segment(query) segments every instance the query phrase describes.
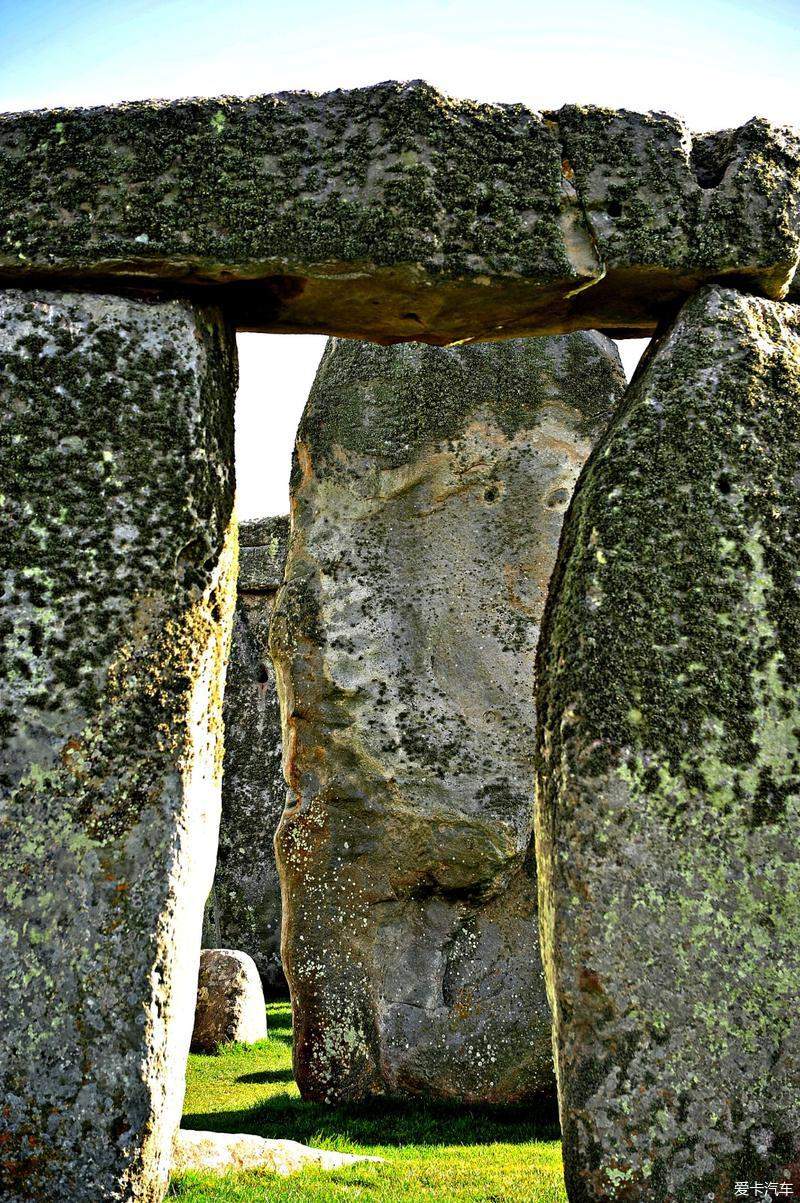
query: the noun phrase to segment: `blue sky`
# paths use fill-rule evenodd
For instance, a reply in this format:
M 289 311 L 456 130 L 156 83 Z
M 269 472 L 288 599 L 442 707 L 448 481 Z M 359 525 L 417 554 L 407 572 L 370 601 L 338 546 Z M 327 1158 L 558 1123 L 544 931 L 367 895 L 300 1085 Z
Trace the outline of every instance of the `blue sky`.
M 329 89 L 394 79 L 426 78 L 449 93 L 484 100 L 521 101 L 540 109 L 577 101 L 679 112 L 694 129 L 723 128 L 758 114 L 800 126 L 800 0 L 645 0 L 547 1 L 406 0 L 403 4 L 361 0 L 281 0 L 161 0 L 0 0 L 0 111 L 56 105 L 90 105 L 151 96 L 250 94 L 289 88 Z M 241 337 L 242 379 L 238 411 L 240 512 L 245 516 L 286 509 L 288 462 L 294 429 L 324 342 L 316 337 L 249 336 Z
M 520 100 L 537 107 L 552 107 L 570 99 L 683 112 L 694 127 L 739 122 L 757 111 L 776 120 L 800 122 L 800 89 L 796 81 L 800 42 L 800 1 L 772 0 L 744 3 L 731 0 L 572 1 L 563 3 L 409 0 L 402 4 L 341 0 L 337 3 L 231 0 L 0 0 L 0 109 L 56 104 L 91 104 L 144 96 L 258 92 L 300 87 L 319 89 L 422 76 L 455 94 L 483 99 Z

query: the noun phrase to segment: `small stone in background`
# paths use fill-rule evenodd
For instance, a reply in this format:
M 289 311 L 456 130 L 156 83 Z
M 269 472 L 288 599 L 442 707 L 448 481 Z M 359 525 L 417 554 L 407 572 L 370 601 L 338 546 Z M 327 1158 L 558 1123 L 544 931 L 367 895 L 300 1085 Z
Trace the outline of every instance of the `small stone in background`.
M 266 1009 L 262 986 L 256 965 L 251 957 L 240 951 L 225 949 L 205 949 L 201 954 L 195 1017 L 191 1048 L 195 1052 L 213 1053 L 222 1045 L 233 1042 L 252 1043 L 267 1036 Z

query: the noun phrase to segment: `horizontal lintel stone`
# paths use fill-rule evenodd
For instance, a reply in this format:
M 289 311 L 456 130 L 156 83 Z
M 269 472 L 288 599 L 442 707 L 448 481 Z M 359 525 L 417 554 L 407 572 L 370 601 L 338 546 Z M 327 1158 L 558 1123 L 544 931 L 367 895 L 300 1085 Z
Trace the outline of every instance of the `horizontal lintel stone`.
M 800 135 L 757 118 L 736 129 L 694 137 L 675 117 L 571 105 L 544 115 L 519 104 L 488 104 L 448 98 L 426 83 L 415 81 L 320 93 L 290 92 L 258 97 L 147 101 L 86 110 L 56 109 L 0 116 L 0 279 L 21 283 L 207 293 L 242 329 L 339 334 L 385 341 L 451 342 L 596 327 L 617 334 L 647 334 L 700 284 L 719 280 L 777 300 L 787 293 L 800 254 Z

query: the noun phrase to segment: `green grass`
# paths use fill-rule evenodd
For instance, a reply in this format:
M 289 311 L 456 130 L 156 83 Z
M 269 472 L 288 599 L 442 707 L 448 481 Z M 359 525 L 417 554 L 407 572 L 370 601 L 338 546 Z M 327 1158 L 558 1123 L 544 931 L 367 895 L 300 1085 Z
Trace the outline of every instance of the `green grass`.
M 188 1128 L 255 1133 L 261 1136 L 291 1138 L 319 1147 L 383 1156 L 386 1164 L 362 1164 L 329 1173 L 310 1169 L 286 1178 L 263 1172 L 216 1175 L 185 1174 L 173 1178 L 169 1197 L 185 1203 L 344 1203 L 565 1203 L 560 1145 L 553 1127 L 535 1127 L 524 1110 L 450 1107 L 396 1103 L 334 1108 L 302 1102 L 292 1077 L 290 1012 L 287 1002 L 268 1005 L 269 1038 L 251 1046 L 234 1045 L 215 1056 L 190 1056 L 183 1126 Z

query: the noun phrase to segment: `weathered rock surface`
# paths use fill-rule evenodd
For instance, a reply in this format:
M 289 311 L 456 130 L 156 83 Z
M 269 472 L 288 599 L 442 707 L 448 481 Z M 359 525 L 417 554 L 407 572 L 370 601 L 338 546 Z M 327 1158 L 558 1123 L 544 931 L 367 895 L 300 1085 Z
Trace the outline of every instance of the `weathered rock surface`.
M 510 1102 L 554 1091 L 550 1023 L 539 959 L 532 840 L 533 778 L 533 662 L 540 616 L 563 517 L 578 472 L 625 386 L 615 347 L 601 335 L 572 335 L 441 350 L 415 344 L 390 348 L 333 340 L 326 349 L 298 434 L 292 482 L 292 527 L 286 577 L 273 617 L 271 643 L 282 703 L 289 802 L 275 839 L 284 893 L 284 962 L 294 1001 L 296 1076 L 305 1097 L 330 1101 L 387 1093 L 472 1101 Z
M 222 1045 L 234 1042 L 251 1043 L 267 1037 L 266 1008 L 262 986 L 255 962 L 252 957 L 238 950 L 217 948 L 202 950 L 200 958 L 196 1005 L 191 1045 L 193 1051 L 209 1053 L 214 1052 Z
M 290 92 L 261 97 L 138 103 L 88 110 L 51 110 L 0 117 L 0 271 L 7 277 L 51 277 L 143 285 L 216 285 L 236 323 L 253 329 L 310 331 L 444 344 L 458 339 L 596 328 L 652 331 L 663 314 L 702 283 L 728 276 L 752 290 L 779 298 L 792 278 L 800 249 L 798 134 L 755 118 L 739 129 L 693 137 L 674 117 L 576 106 L 542 114 L 516 104 L 482 104 L 448 98 L 419 80 L 327 93 Z
M 240 948 L 254 958 L 265 987 L 286 990 L 280 957 L 281 896 L 272 840 L 287 796 L 281 765 L 281 722 L 273 669 L 268 647 L 269 623 L 276 591 L 283 579 L 289 518 L 275 517 L 241 524 L 237 600 L 223 706 L 225 737 L 221 819 L 216 874 L 206 910 L 203 938 L 204 946 Z
M 240 552 L 238 590 L 243 593 L 274 594 L 283 582 L 288 536 L 288 516 L 275 516 L 242 523 L 240 527 Z
M 235 1134 L 181 1129 L 176 1132 L 173 1147 L 173 1172 L 204 1171 L 232 1172 L 260 1168 L 285 1176 L 299 1171 L 309 1166 L 330 1170 L 338 1169 L 359 1162 L 381 1162 L 382 1158 L 350 1154 L 310 1147 L 291 1140 L 267 1139 L 248 1134 Z
M 180 1116 L 198 963 L 203 904 L 213 875 L 222 762 L 221 695 L 234 598 L 235 536 L 231 534 L 235 346 L 218 314 L 177 301 L 149 305 L 110 297 L 10 290 L 0 294 L 0 346 L 3 608 L 3 661 L 0 677 L 0 937 L 2 968 L 0 975 L 0 1196 L 9 1203 L 85 1203 L 160 1200 L 165 1187 L 173 1133 Z
M 797 565 L 800 546 L 800 308 L 707 289 L 687 304 L 647 364 L 582 477 L 565 530 L 541 644 L 537 845 L 545 961 L 553 1011 L 568 1194 L 571 1202 L 732 1199 L 736 1181 L 791 1181 L 800 1192 L 800 813 L 800 600 Z
M 638 114 L 586 106 L 567 105 L 555 113 L 567 171 L 585 208 L 595 247 L 606 275 L 577 303 L 606 312 L 605 327 L 623 327 L 633 294 L 688 296 L 702 283 L 730 275 L 733 285 L 775 298 L 783 296 L 796 268 L 800 233 L 800 131 L 775 128 L 757 117 L 738 128 L 692 137 L 679 119 L 664 113 Z M 674 276 L 691 276 L 682 290 Z

